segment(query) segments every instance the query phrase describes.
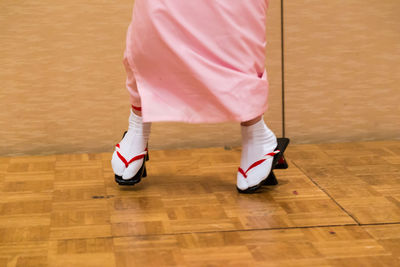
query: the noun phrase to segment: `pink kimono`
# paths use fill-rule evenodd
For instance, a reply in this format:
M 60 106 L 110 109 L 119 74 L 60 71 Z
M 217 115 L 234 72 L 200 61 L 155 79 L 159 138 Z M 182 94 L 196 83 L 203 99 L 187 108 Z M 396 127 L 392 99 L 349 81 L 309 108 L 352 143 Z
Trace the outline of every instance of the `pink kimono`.
M 126 48 L 124 55 L 124 63 L 127 73 L 126 85 L 130 95 L 131 104 L 142 109 L 143 122 L 158 121 L 177 121 L 191 123 L 211 123 L 233 121 L 241 122 L 252 119 L 262 114 L 267 110 L 268 82 L 265 66 L 265 34 L 268 0 L 135 0 L 132 19 L 127 32 Z

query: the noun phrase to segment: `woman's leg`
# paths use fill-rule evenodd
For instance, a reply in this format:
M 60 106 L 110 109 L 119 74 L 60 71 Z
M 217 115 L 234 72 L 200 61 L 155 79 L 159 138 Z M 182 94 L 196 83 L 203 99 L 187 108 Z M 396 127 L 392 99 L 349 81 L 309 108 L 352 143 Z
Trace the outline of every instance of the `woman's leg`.
M 139 110 L 133 107 L 132 108 L 133 113 L 137 115 L 138 116 L 142 116 L 141 108 L 140 110 Z
M 256 123 L 262 119 L 262 115 L 259 116 L 251 120 L 245 122 L 241 122 L 241 126 L 248 126 L 252 125 Z
M 123 159 L 128 162 L 142 153 L 147 152 L 147 146 L 149 137 L 151 130 L 151 122 L 143 123 L 142 117 L 140 96 L 137 89 L 136 80 L 133 72 L 128 62 L 126 52 L 125 50 L 123 63 L 125 67 L 127 76 L 126 81 L 126 86 L 129 93 L 130 101 L 131 105 L 128 130 L 124 137 L 117 145 L 113 154 L 111 162 L 114 173 L 126 180 L 128 180 L 135 176 L 141 167 L 145 158 L 143 158 L 134 161 L 127 166 Z
M 245 173 L 238 171 L 237 176 L 237 187 L 241 190 L 245 190 L 250 187 L 257 185 L 268 176 L 271 170 L 273 157 L 271 156 L 259 164 L 249 169 L 250 166 L 264 158 L 266 154 L 273 152 L 277 146 L 277 139 L 275 135 L 267 126 L 264 121 L 264 115 L 261 115 L 251 120 L 241 123 L 242 149 L 240 167 Z
M 138 90 L 135 76 L 134 75 L 133 71 L 128 61 L 127 56 L 127 50 L 125 50 L 124 54 L 123 63 L 126 73 L 126 89 L 128 90 L 130 103 L 131 103 L 132 110 L 136 115 L 141 116 L 141 99 Z

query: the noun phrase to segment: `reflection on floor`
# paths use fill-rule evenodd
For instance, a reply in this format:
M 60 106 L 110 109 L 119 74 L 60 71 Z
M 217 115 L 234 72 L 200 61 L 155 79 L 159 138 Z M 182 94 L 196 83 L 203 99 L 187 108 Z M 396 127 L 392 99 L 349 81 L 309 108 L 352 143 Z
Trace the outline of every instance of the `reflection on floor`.
M 279 182 L 278 186 L 266 187 L 257 194 L 249 195 L 238 194 L 235 187 L 237 169 L 240 158 L 240 147 L 229 150 L 218 148 L 184 150 L 150 151 L 150 160 L 147 165 L 148 177 L 135 187 L 121 187 L 115 184 L 110 164 L 111 153 L 93 154 L 77 154 L 0 158 L 0 266 L 107 266 L 218 265 L 257 266 L 261 265 L 282 266 L 400 266 L 400 142 L 396 141 L 330 144 L 290 145 L 285 153 L 290 169 L 275 171 Z

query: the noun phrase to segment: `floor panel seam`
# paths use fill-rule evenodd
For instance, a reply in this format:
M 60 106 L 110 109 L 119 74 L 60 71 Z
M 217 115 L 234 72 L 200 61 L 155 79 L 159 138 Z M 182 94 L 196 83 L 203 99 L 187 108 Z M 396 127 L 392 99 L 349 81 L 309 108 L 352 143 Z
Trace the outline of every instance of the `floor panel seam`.
M 390 224 L 391 225 L 400 225 L 400 222 L 393 222 L 391 223 L 382 223 L 362 224 L 360 225 L 356 223 L 348 224 L 344 224 L 322 225 L 303 226 L 285 227 L 266 228 L 244 229 L 232 230 L 210 231 L 206 231 L 184 232 L 171 233 L 159 234 L 149 234 L 131 235 L 113 236 L 113 238 L 134 237 L 157 236 L 168 236 L 188 234 L 203 234 L 218 233 L 241 232 L 265 231 L 280 230 L 288 230 L 303 229 L 322 228 L 337 227 L 360 226 L 386 225 Z
M 308 175 L 305 172 L 302 168 L 295 163 L 296 162 L 291 161 L 291 163 L 295 165 L 307 178 L 323 192 L 341 209 L 343 211 L 359 225 L 361 225 L 361 223 L 351 214 L 343 207 L 327 192 L 317 183 Z

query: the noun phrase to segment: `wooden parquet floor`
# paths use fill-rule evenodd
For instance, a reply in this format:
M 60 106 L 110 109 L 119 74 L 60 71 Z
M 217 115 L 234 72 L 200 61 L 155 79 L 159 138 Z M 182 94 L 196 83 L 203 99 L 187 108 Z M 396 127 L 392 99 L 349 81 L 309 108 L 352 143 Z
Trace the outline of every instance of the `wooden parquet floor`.
M 249 266 L 400 266 L 400 141 L 394 141 L 332 144 L 290 145 L 285 153 L 290 169 L 275 171 L 279 182 L 278 186 L 266 187 L 257 194 L 249 195 L 238 194 L 235 187 L 236 173 L 240 156 L 240 148 L 227 149 L 217 148 L 184 150 L 150 151 L 150 160 L 147 165 L 148 177 L 135 187 L 120 187 L 114 181 L 110 163 L 111 153 L 93 154 L 77 154 L 0 158 L 0 266 Z

